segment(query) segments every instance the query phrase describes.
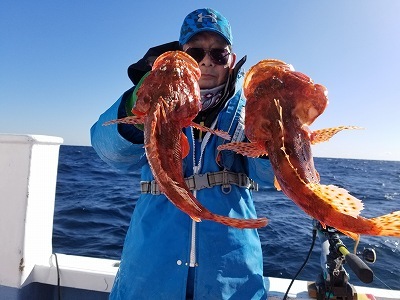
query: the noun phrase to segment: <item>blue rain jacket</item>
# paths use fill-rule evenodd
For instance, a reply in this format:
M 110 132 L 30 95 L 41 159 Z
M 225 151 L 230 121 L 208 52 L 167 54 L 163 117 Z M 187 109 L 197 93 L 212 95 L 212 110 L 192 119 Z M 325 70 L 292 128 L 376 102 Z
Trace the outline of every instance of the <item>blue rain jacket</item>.
M 134 211 L 124 245 L 120 265 L 110 297 L 115 300 L 140 299 L 185 299 L 189 267 L 194 265 L 194 299 L 247 299 L 267 299 L 267 293 L 263 278 L 263 259 L 260 240 L 257 230 L 249 229 L 237 229 L 207 220 L 196 223 L 172 204 L 164 195 L 141 194 Z M 142 167 L 141 180 L 147 181 L 154 180 L 146 158 L 142 144 L 133 144 L 122 137 L 118 132 L 116 125 L 102 126 L 104 122 L 117 118 L 117 112 L 121 98 L 108 110 L 102 114 L 91 130 L 92 145 L 100 157 L 109 164 L 121 170 L 128 171 Z M 256 213 L 252 198 L 252 191 L 232 184 L 230 190 L 223 190 L 221 185 L 195 191 L 195 196 L 206 208 L 215 213 L 236 218 L 256 218 Z M 217 146 L 223 142 L 221 138 L 207 134 L 201 143 L 193 140 L 192 127 L 184 130 L 191 146 L 190 153 L 184 160 L 184 177 L 191 176 L 195 169 L 199 174 L 218 171 L 222 169 L 216 162 Z M 273 173 L 268 159 L 256 159 L 244 157 L 229 151 L 222 151 L 221 164 L 230 171 L 245 173 L 259 184 L 271 186 L 273 181 Z M 243 121 L 245 101 L 241 89 L 237 90 L 218 116 L 216 127 L 229 133 L 237 139 L 243 139 Z M 236 88 L 242 83 L 237 82 Z

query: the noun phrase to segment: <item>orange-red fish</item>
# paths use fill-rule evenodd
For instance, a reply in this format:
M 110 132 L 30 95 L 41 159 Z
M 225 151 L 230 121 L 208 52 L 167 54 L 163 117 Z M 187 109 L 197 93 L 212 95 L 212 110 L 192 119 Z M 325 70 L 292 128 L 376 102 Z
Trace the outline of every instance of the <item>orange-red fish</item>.
M 309 215 L 321 222 L 322 226 L 329 225 L 354 238 L 360 234 L 390 236 L 400 237 L 400 211 L 371 219 L 360 216 L 360 212 L 363 208 L 363 203 L 358 199 L 350 195 L 348 191 L 337 186 L 320 184 L 319 173 L 315 170 L 311 148 L 311 144 L 329 140 L 334 134 L 344 129 L 354 129 L 358 127 L 346 126 L 324 129 L 312 132 L 308 126 L 312 124 L 318 116 L 322 114 L 328 104 L 327 89 L 323 86 L 315 83 L 306 75 L 296 71 L 289 65 L 282 61 L 269 59 L 261 61 L 250 69 L 247 73 L 244 80 L 244 91 L 247 101 L 246 106 L 245 133 L 251 143 L 230 143 L 220 146 L 220 150 L 232 150 L 253 157 L 268 155 L 276 178 L 276 187 L 282 191 Z M 258 116 L 256 118 L 247 116 Z
M 112 123 L 121 122 L 133 124 L 144 124 L 144 144 L 146 155 L 154 177 L 159 186 L 160 191 L 178 208 L 189 215 L 192 219 L 198 222 L 203 219 L 210 220 L 238 228 L 258 228 L 266 225 L 268 221 L 264 218 L 256 219 L 237 219 L 214 214 L 201 205 L 188 188 L 184 180 L 182 168 L 182 160 L 189 153 L 189 143 L 181 128 L 191 126 L 217 134 L 225 138 L 230 138 L 227 134 L 220 131 L 214 131 L 191 122 L 201 109 L 200 90 L 198 83 L 201 72 L 195 60 L 184 52 L 178 51 L 169 51 L 157 58 L 150 73 L 144 80 L 137 93 L 137 101 L 132 111 L 135 116 L 110 122 Z

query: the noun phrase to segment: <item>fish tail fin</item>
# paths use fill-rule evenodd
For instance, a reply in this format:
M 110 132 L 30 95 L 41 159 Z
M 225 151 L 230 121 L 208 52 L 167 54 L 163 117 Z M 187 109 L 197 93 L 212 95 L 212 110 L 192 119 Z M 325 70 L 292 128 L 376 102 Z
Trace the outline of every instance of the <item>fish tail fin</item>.
M 268 220 L 266 218 L 248 219 L 240 219 L 223 216 L 214 214 L 212 214 L 208 217 L 202 219 L 205 219 L 213 221 L 229 226 L 242 229 L 254 229 L 264 227 L 268 224 Z
M 192 220 L 196 222 L 201 222 L 201 218 L 195 216 L 189 215 Z
M 400 211 L 396 211 L 389 214 L 370 219 L 370 221 L 374 222 L 378 228 L 379 227 L 381 229 L 379 235 L 383 236 L 387 236 L 400 237 Z

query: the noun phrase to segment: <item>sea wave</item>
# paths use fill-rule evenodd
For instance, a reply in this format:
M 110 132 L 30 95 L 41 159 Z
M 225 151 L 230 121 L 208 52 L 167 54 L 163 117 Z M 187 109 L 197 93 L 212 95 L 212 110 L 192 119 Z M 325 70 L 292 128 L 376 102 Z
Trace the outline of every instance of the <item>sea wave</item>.
M 121 174 L 112 169 L 99 159 L 92 147 L 70 146 L 61 146 L 57 183 L 53 235 L 53 251 L 60 253 L 106 258 L 119 259 L 121 254 L 123 242 L 138 195 L 139 172 L 128 174 Z M 312 242 L 312 220 L 282 193 L 270 188 L 260 187 L 259 191 L 253 194 L 258 215 L 269 218 L 269 225 L 259 230 L 264 258 L 264 276 L 292 278 L 304 262 Z M 365 208 L 362 214 L 367 217 L 377 216 L 396 210 L 400 210 L 400 162 L 396 162 L 347 159 L 315 158 L 315 165 L 320 174 L 322 183 L 335 185 L 345 188 L 365 203 Z M 376 279 L 369 286 L 384 288 L 400 289 L 400 282 L 399 278 L 400 262 L 399 238 L 377 237 L 363 237 L 358 249 L 361 254 L 364 248 L 374 248 L 378 257 L 376 263 L 370 266 L 374 272 Z M 320 271 L 320 246 L 317 241 L 308 263 L 298 278 L 306 280 L 315 280 Z M 353 241 L 344 236 L 340 238 L 351 251 L 354 245 Z M 349 270 L 352 284 L 363 285 L 352 272 Z

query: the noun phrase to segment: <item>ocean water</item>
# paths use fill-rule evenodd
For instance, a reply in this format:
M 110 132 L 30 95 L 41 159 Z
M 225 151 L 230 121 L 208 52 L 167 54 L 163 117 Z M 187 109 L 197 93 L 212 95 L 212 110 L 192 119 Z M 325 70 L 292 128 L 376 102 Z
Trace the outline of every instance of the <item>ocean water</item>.
M 55 208 L 53 238 L 53 252 L 103 258 L 119 259 L 130 219 L 140 192 L 138 182 L 140 173 L 126 174 L 118 173 L 100 160 L 92 147 L 63 145 L 60 149 Z M 261 188 L 254 195 L 255 204 L 259 215 L 269 218 L 269 225 L 259 230 L 264 255 L 264 276 L 292 278 L 304 262 L 312 242 L 312 220 L 282 193 L 270 188 Z M 400 209 L 400 162 L 347 159 L 315 158 L 315 164 L 323 184 L 333 184 L 347 189 L 354 196 L 362 200 L 366 206 L 361 215 L 369 218 L 382 215 Z M 374 264 L 368 264 L 374 273 L 374 281 L 369 284 L 362 283 L 347 265 L 344 266 L 350 275 L 350 284 L 400 290 L 400 238 L 363 236 L 357 249 L 361 253 L 364 248 L 374 248 L 378 257 Z M 320 257 L 320 246 L 317 240 L 308 263 L 297 279 L 315 280 L 320 271 L 319 261 Z M 355 242 L 344 236 L 340 236 L 343 242 L 351 252 Z

